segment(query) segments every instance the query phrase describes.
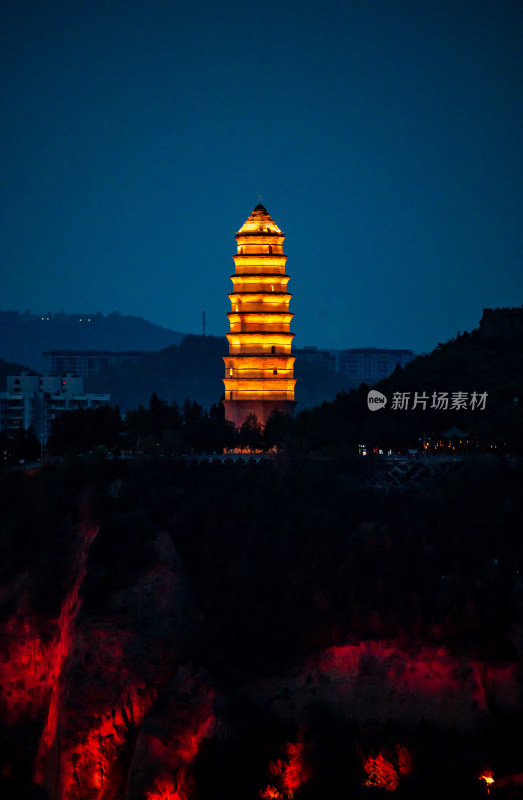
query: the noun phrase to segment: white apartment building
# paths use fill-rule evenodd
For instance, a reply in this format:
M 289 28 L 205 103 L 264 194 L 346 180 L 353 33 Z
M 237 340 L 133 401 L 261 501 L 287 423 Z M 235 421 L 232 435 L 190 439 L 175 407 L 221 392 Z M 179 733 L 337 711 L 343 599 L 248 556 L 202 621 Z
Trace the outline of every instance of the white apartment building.
M 7 392 L 0 392 L 0 431 L 12 434 L 19 428 L 28 428 L 32 426 L 38 439 L 45 444 L 50 434 L 52 422 L 62 411 L 83 408 L 93 408 L 110 405 L 110 394 L 89 394 L 84 392 L 84 378 L 76 376 L 38 375 L 23 373 L 20 375 L 7 377 Z

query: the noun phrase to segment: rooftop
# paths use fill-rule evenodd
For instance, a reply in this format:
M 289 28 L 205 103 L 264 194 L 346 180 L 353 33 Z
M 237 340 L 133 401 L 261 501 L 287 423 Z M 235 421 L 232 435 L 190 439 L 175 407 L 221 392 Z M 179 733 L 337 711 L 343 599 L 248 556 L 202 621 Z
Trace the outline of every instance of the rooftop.
M 258 204 L 254 209 L 248 218 L 238 232 L 238 234 L 266 233 L 275 234 L 282 234 L 281 230 L 274 221 L 263 205 Z

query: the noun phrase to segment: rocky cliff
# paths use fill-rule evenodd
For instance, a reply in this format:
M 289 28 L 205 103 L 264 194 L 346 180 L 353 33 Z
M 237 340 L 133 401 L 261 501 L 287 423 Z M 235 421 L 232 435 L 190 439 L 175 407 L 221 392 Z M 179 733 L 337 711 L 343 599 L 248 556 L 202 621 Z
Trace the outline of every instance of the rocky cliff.
M 288 499 L 290 478 L 281 466 L 272 473 L 234 472 L 237 485 L 245 490 L 243 514 L 237 508 L 239 540 L 228 540 L 231 475 L 197 468 L 93 463 L 54 466 L 32 477 L 19 472 L 0 475 L 3 558 L 0 601 L 0 791 L 5 798 L 61 800 L 220 800 L 251 797 L 278 800 L 317 798 L 380 788 L 403 797 L 439 797 L 449 783 L 477 786 L 484 769 L 494 767 L 503 775 L 521 773 L 518 734 L 522 721 L 521 660 L 483 659 L 422 638 L 360 639 L 335 632 L 339 642 L 323 646 L 310 632 L 317 621 L 311 610 L 306 625 L 267 580 L 250 596 L 255 573 L 270 575 L 284 587 L 301 579 L 299 549 L 287 552 L 295 571 L 285 566 L 286 548 L 277 557 L 261 504 L 249 531 L 246 527 L 248 500 L 270 485 Z M 328 587 L 313 592 L 312 603 L 321 620 L 329 619 Z M 289 648 L 279 626 L 288 638 L 292 620 L 306 632 Z M 246 581 L 251 560 L 254 575 Z M 306 593 L 309 578 L 302 572 Z

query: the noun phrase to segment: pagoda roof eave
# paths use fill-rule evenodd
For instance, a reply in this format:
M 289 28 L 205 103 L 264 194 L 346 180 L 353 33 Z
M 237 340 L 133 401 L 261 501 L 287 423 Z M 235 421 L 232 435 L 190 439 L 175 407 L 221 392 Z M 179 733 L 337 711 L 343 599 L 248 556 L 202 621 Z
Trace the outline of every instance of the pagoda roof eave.
M 286 359 L 287 360 L 291 358 L 296 360 L 296 355 L 289 353 L 265 353 L 263 352 L 259 354 L 253 353 L 239 353 L 229 354 L 221 357 L 224 359 L 228 359 L 247 358 L 252 359 L 253 357 L 260 358 L 265 358 L 271 361 L 276 358 L 281 359 Z
M 235 316 L 239 315 L 244 316 L 274 316 L 278 317 L 285 316 L 285 317 L 294 316 L 292 312 L 285 310 L 286 311 L 260 310 L 259 311 L 246 309 L 244 310 L 232 311 L 227 314 L 227 316 Z
M 285 233 L 282 231 L 267 231 L 260 230 L 256 231 L 238 231 L 235 235 L 235 239 L 246 237 L 259 237 L 263 236 L 272 237 L 276 237 L 281 238 L 285 237 Z
M 236 337 L 239 336 L 258 336 L 262 335 L 269 339 L 273 335 L 288 337 L 293 338 L 296 334 L 289 331 L 276 331 L 256 330 L 254 331 L 246 331 L 230 332 L 226 334 L 226 339 L 230 336 Z
M 253 272 L 251 273 L 234 273 L 228 277 L 233 278 L 240 277 L 238 278 L 249 277 L 255 277 L 264 278 L 262 277 L 272 278 L 276 277 L 280 278 L 285 278 L 290 279 L 290 276 L 285 273 L 265 273 Z
M 290 293 L 286 292 L 274 291 L 265 291 L 259 290 L 257 291 L 237 291 L 229 293 L 227 297 L 242 295 L 242 296 L 249 295 L 265 295 L 269 296 L 276 295 L 281 295 L 290 297 L 294 296 Z

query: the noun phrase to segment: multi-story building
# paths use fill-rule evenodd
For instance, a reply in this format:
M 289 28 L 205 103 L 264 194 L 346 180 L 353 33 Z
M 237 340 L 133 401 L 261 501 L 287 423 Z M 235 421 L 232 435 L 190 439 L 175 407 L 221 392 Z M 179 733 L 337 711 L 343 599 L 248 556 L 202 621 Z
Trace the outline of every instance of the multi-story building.
M 374 383 L 390 375 L 399 364 L 402 368 L 416 357 L 415 351 L 406 349 L 391 349 L 372 347 L 337 350 L 321 350 L 312 346 L 295 350 L 296 358 L 324 364 L 330 369 L 347 376 L 353 385 L 358 385 L 362 382 L 369 383 Z
M 108 367 L 117 366 L 142 358 L 149 351 L 141 351 L 137 350 L 127 351 L 89 350 L 51 350 L 42 353 L 44 372 L 53 375 L 63 375 L 67 374 L 80 376 L 87 378 L 99 372 Z
M 354 348 L 340 351 L 338 358 L 339 366 L 339 372 L 350 377 L 366 383 L 376 382 L 389 376 L 398 365 L 403 367 L 415 358 L 415 353 L 411 350 L 396 349 L 396 350 L 381 348 L 370 347 L 366 348 Z
M 52 422 L 62 411 L 83 408 L 93 408 L 110 405 L 110 394 L 89 394 L 84 392 L 84 377 L 66 375 L 62 376 L 52 375 L 41 376 L 25 373 L 20 375 L 7 377 L 7 392 L 0 392 L 0 431 L 12 434 L 19 428 L 28 428 L 32 426 L 39 440 L 45 444 L 50 434 Z
M 283 252 L 284 235 L 263 206 L 258 204 L 236 235 L 238 253 L 233 256 L 236 272 L 231 276 L 233 291 L 229 296 L 232 311 L 228 314 L 231 329 L 227 337 L 229 344 L 229 355 L 225 356 L 224 401 L 226 418 L 239 427 L 253 413 L 264 426 L 273 409 L 293 416 L 296 404 L 294 392 L 296 381 L 293 374 L 294 357 L 291 353 L 291 345 L 294 334 L 289 330 L 293 314 L 288 310 L 292 295 L 287 292 L 289 277 L 285 272 L 287 257 Z

